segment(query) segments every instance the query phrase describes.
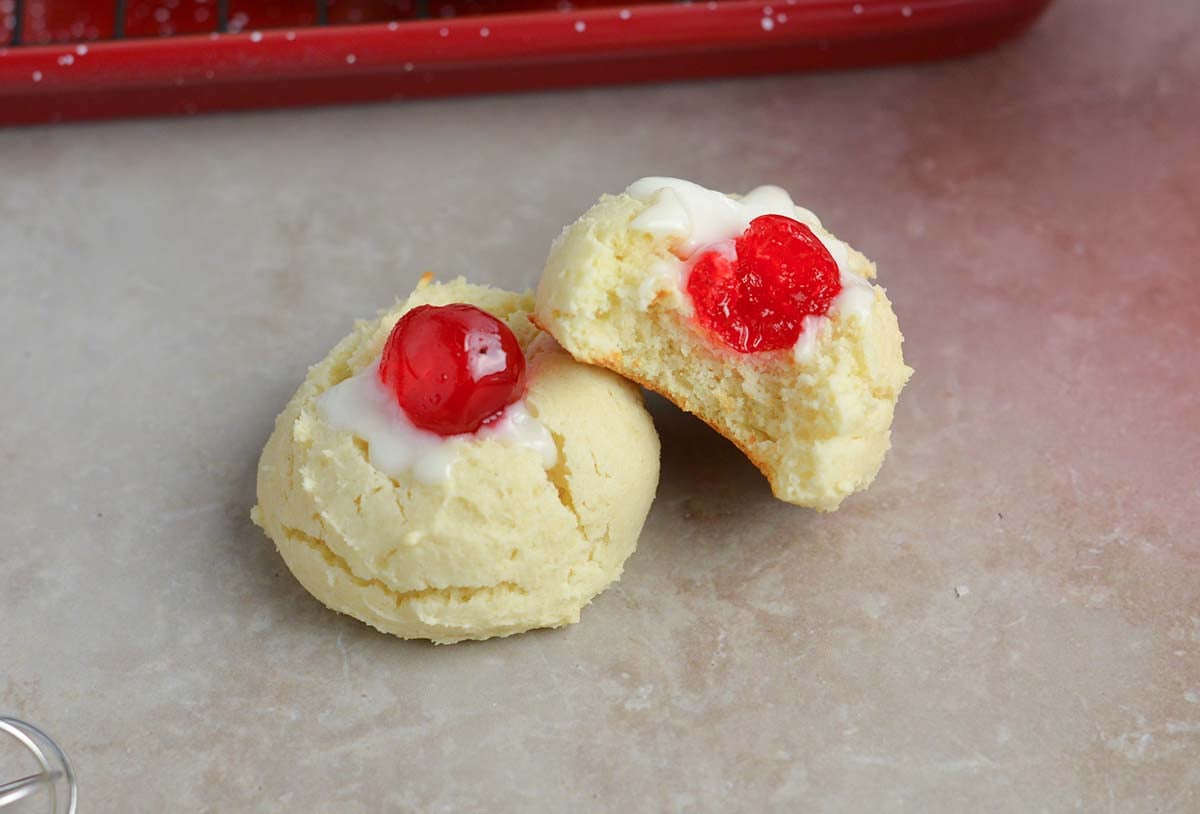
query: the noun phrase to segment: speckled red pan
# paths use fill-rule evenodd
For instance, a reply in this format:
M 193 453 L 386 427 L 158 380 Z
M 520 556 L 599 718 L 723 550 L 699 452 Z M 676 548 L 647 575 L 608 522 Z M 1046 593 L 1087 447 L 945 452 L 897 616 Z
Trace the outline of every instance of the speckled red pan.
M 687 3 L 610 2 L 603 0 L 345 0 L 261 2 L 242 0 L 127 0 L 109 3 L 78 0 L 0 0 L 0 124 L 23 124 L 146 115 L 186 115 L 212 111 L 297 106 L 848 67 L 947 58 L 986 49 L 1023 31 L 1051 0 L 863 0 L 859 2 L 719 0 Z

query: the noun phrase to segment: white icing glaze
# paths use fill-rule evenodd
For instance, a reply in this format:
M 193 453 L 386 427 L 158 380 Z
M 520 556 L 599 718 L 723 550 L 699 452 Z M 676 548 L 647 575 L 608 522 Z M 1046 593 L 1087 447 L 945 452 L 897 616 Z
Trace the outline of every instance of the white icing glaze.
M 868 318 L 874 299 L 874 290 L 869 281 L 849 270 L 849 246 L 825 231 L 816 215 L 808 209 L 796 205 L 785 190 L 776 186 L 760 186 L 738 199 L 685 180 L 666 177 L 645 177 L 627 187 L 626 194 L 649 204 L 630 225 L 657 238 L 674 238 L 678 249 L 686 259 L 657 264 L 649 273 L 639 289 L 640 307 L 647 308 L 659 292 L 670 287 L 682 293 L 681 300 L 687 314 L 692 313 L 692 305 L 686 293 L 687 276 L 695 259 L 710 251 L 718 251 L 731 260 L 735 258 L 734 242 L 756 217 L 769 214 L 785 215 L 807 225 L 824 245 L 838 267 L 842 288 L 828 310 L 831 316 L 856 316 L 864 320 Z M 812 359 L 820 338 L 828 334 L 826 317 L 807 317 L 794 351 L 797 362 Z
M 803 318 L 801 332 L 793 348 L 793 357 L 797 363 L 806 364 L 812 361 L 815 356 L 821 342 L 831 331 L 831 320 L 825 316 L 815 315 L 810 315 Z
M 866 279 L 843 268 L 840 272 L 842 288 L 831 304 L 828 313 L 832 315 L 851 316 L 856 316 L 864 321 L 869 318 L 875 298 L 874 286 Z
M 679 248 L 685 256 L 712 244 L 739 237 L 756 217 L 769 214 L 779 214 L 791 217 L 814 228 L 814 232 L 825 244 L 841 268 L 849 257 L 845 245 L 835 238 L 824 234 L 819 219 L 809 210 L 796 206 L 786 191 L 776 186 L 761 186 L 737 199 L 686 180 L 663 177 L 648 177 L 636 181 L 627 188 L 625 193 L 650 205 L 634 219 L 632 226 L 658 237 L 675 237 L 679 242 Z
M 553 467 L 557 459 L 557 449 L 549 431 L 529 413 L 522 399 L 508 406 L 498 418 L 481 427 L 477 432 L 446 437 L 417 427 L 409 419 L 392 394 L 379 379 L 377 360 L 357 374 L 330 388 L 317 399 L 318 408 L 323 418 L 331 427 L 349 431 L 367 442 L 369 461 L 383 473 L 398 478 L 410 473 L 421 482 L 435 484 L 446 480 L 463 447 L 475 439 L 494 439 L 503 443 L 530 448 L 540 455 L 545 469 Z M 471 361 L 492 373 L 495 361 L 486 354 L 477 354 L 481 362 Z M 503 352 L 498 350 L 503 365 Z

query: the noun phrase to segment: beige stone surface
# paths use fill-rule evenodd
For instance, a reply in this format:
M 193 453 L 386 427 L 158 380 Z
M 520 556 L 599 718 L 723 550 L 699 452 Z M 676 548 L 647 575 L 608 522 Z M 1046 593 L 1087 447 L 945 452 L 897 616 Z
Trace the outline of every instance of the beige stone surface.
M 1191 2 L 1060 0 L 1026 39 L 980 58 L 925 67 L 317 111 L 12 131 L 0 134 L 0 368 L 4 429 L 0 436 L 0 710 L 34 720 L 58 737 L 76 762 L 83 811 L 293 812 L 466 811 L 1195 811 L 1200 809 L 1200 367 L 1193 355 L 1200 328 L 1200 149 L 1200 21 Z M 918 371 L 898 405 L 892 453 L 873 487 L 828 516 L 779 503 L 740 453 L 697 422 L 654 402 L 664 453 L 661 492 L 621 582 L 596 600 L 577 627 L 443 649 L 394 639 L 322 608 L 290 576 L 249 517 L 257 456 L 280 405 L 353 319 L 408 291 L 424 268 L 519 289 L 534 283 L 550 240 L 602 192 L 649 173 L 683 176 L 726 190 L 779 182 L 879 264 L 906 335 L 905 356 Z

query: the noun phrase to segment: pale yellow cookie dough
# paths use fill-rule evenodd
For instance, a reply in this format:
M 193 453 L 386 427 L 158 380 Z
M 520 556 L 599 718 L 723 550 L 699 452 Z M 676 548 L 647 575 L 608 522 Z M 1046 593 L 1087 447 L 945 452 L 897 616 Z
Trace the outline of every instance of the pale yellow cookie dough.
M 461 279 L 445 284 L 422 284 L 408 300 L 374 320 L 361 322 L 309 375 L 281 415 L 263 453 L 258 471 L 258 501 L 251 516 L 270 536 L 297 579 L 324 604 L 395 635 L 444 643 L 498 636 L 578 622 L 581 609 L 621 574 L 624 562 L 633 551 L 654 495 L 659 473 L 659 441 L 637 386 L 605 370 L 578 363 L 528 321 L 534 298 L 465 283 Z M 315 403 L 320 393 L 376 360 L 393 325 L 405 311 L 419 304 L 473 303 L 508 323 L 527 355 L 527 409 L 554 435 L 558 462 L 548 471 L 536 451 L 489 438 L 468 443 L 444 483 L 426 484 L 413 478 L 393 479 L 370 465 L 362 440 L 326 425 Z
M 633 220 L 648 207 L 646 202 L 624 194 L 605 197 L 564 231 L 552 247 L 537 293 L 535 321 L 580 361 L 603 366 L 659 392 L 688 412 L 694 413 L 739 446 L 767 477 L 776 496 L 785 501 L 822 510 L 835 510 L 846 496 L 871 484 L 890 446 L 890 428 L 898 394 L 912 372 L 903 362 L 898 322 L 883 288 L 871 285 L 874 298 L 863 319 L 857 313 L 833 314 L 810 358 L 800 361 L 790 350 L 740 355 L 704 331 L 691 315 L 691 305 L 680 280 L 660 272 L 674 263 L 673 242 L 634 227 Z M 850 270 L 863 278 L 874 279 L 874 265 L 856 250 L 848 250 Z M 814 231 L 829 234 L 817 224 Z

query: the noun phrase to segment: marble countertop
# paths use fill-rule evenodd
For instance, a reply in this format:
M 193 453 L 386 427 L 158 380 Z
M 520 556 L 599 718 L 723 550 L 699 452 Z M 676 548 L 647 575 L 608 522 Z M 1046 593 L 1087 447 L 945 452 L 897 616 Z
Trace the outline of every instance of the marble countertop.
M 1200 255 L 1200 21 L 1191 2 L 1060 0 L 1024 39 L 981 57 L 925 67 L 4 132 L 0 136 L 0 381 L 4 381 L 0 558 L 0 710 L 42 724 L 75 759 L 83 811 L 289 812 L 470 811 L 1200 811 L 1200 396 L 1198 262 Z M 778 182 L 879 263 L 917 372 L 899 403 L 892 453 L 874 487 L 829 516 L 780 504 L 738 452 L 698 422 L 654 401 L 665 454 L 658 498 L 625 576 L 568 629 L 443 648 L 392 639 L 325 610 L 292 579 L 268 540 L 249 521 L 255 465 L 274 418 L 305 372 L 360 317 L 406 293 L 425 269 L 513 287 L 534 284 L 551 238 L 597 196 L 644 174 L 679 174 L 729 191 Z

